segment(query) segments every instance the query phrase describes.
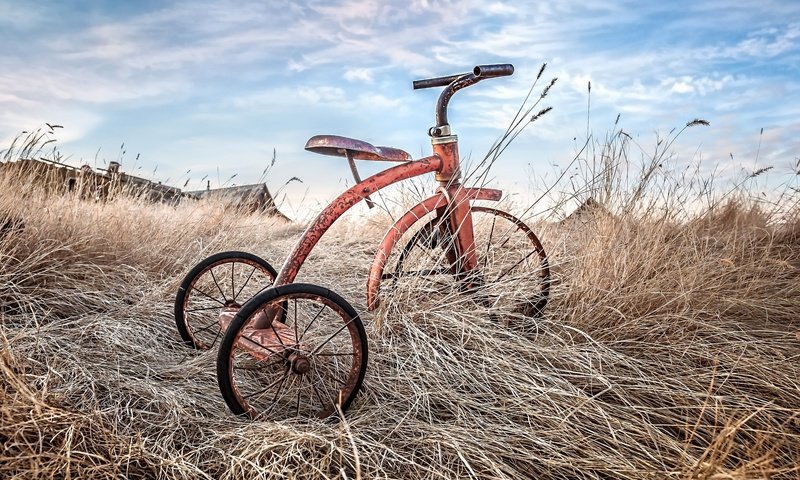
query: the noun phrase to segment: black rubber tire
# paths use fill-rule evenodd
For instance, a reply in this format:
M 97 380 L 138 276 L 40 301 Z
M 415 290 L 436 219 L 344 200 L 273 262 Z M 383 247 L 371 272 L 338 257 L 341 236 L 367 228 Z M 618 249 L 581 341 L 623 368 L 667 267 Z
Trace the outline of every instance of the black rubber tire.
M 345 386 L 338 391 L 337 397 L 343 411 L 349 407 L 361 388 L 366 371 L 368 356 L 367 335 L 360 317 L 352 306 L 335 292 L 313 284 L 294 283 L 268 289 L 256 296 L 244 305 L 229 326 L 219 348 L 217 360 L 217 379 L 223 398 L 232 412 L 237 415 L 245 415 L 253 419 L 277 419 L 278 412 L 271 416 L 248 403 L 244 395 L 239 391 L 234 372 L 234 358 L 237 353 L 236 348 L 242 333 L 253 317 L 268 306 L 279 304 L 285 309 L 280 318 L 285 319 L 291 324 L 293 315 L 288 312 L 293 299 L 295 306 L 294 322 L 297 322 L 297 299 L 302 299 L 327 305 L 333 313 L 338 314 L 344 321 L 344 325 L 333 335 L 337 335 L 347 328 L 353 360 L 345 381 L 337 380 Z M 298 352 L 302 350 L 302 341 L 308 330 L 308 326 L 296 344 L 280 353 L 270 351 L 269 357 L 275 354 L 274 358 L 284 365 L 284 379 L 279 387 L 283 386 L 285 379 L 293 366 L 287 358 L 290 351 Z M 313 415 L 319 418 L 326 418 L 336 413 L 335 405 L 331 404 Z M 318 361 L 314 354 L 334 337 L 332 335 L 309 355 L 309 363 Z M 297 407 L 296 414 L 283 416 L 285 418 L 300 415 L 300 406 L 301 394 L 298 386 Z M 316 388 L 313 384 L 313 380 L 309 380 L 321 404 L 323 403 Z M 324 306 L 310 323 L 313 324 L 325 308 Z M 337 354 L 325 353 L 318 356 L 330 358 Z M 253 356 L 248 353 L 239 353 L 243 359 Z M 319 376 L 316 365 L 312 364 L 315 373 Z M 297 323 L 295 323 L 295 336 L 298 332 Z M 273 399 L 271 410 L 277 401 Z M 268 387 L 259 392 L 267 391 Z M 250 344 L 257 344 L 251 340 Z M 299 381 L 302 386 L 302 377 Z
M 262 287 L 269 288 L 277 275 L 276 270 L 265 260 L 253 254 L 239 251 L 227 251 L 212 255 L 194 266 L 187 274 L 181 283 L 176 296 L 174 307 L 174 316 L 177 328 L 182 340 L 187 346 L 197 349 L 203 350 L 211 348 L 194 335 L 190 320 L 187 316 L 186 306 L 190 300 L 190 287 L 206 273 L 221 265 L 228 263 L 241 263 L 246 264 L 260 271 L 264 277 L 269 279 L 269 284 Z
M 472 206 L 472 214 L 481 213 L 504 219 L 514 225 L 526 238 L 539 260 L 538 272 L 539 278 L 537 292 L 532 292 L 529 298 L 521 299 L 514 310 L 526 316 L 536 317 L 541 315 L 547 303 L 551 284 L 551 279 L 548 259 L 540 240 L 526 224 L 516 217 L 504 211 L 490 207 Z M 433 256 L 441 255 L 445 256 L 445 251 L 452 242 L 447 237 L 452 235 L 448 225 L 438 218 L 434 217 L 417 230 L 405 244 L 398 256 L 392 273 L 384 274 L 384 279 L 401 276 L 406 260 L 415 248 L 436 252 Z M 430 275 L 454 274 L 457 269 L 454 265 L 448 265 L 446 261 L 440 261 L 436 269 L 430 270 Z M 467 290 L 470 294 L 479 293 L 482 288 L 478 287 Z M 479 256 L 483 249 L 481 245 L 476 245 L 476 250 Z M 490 283 L 496 279 L 486 279 Z M 440 224 L 445 227 L 440 229 Z

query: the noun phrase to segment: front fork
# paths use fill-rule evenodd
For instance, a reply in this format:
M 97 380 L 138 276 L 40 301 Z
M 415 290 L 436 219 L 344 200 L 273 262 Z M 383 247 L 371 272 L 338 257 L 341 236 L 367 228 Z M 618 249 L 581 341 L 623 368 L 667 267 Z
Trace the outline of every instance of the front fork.
M 447 198 L 447 204 L 436 209 L 437 219 L 442 220 L 447 216 L 447 221 L 439 221 L 440 234 L 445 238 L 453 240 L 445 244 L 447 258 L 452 274 L 460 281 L 465 281 L 465 288 L 472 288 L 471 273 L 476 270 L 477 262 L 472 218 L 469 201 L 469 197 L 460 183 L 461 174 L 457 139 L 457 135 L 449 135 L 449 125 L 445 136 L 432 136 L 432 146 L 434 153 L 442 159 L 442 166 L 436 174 L 436 180 L 441 183 L 440 193 Z
M 470 289 L 475 286 L 471 284 L 476 280 L 472 274 L 476 271 L 477 261 L 472 216 L 468 197 L 461 185 L 457 184 L 442 189 L 442 194 L 448 198 L 447 205 L 437 208 L 436 213 L 441 237 L 448 240 L 443 245 L 451 274 L 460 281 L 464 282 L 464 288 Z

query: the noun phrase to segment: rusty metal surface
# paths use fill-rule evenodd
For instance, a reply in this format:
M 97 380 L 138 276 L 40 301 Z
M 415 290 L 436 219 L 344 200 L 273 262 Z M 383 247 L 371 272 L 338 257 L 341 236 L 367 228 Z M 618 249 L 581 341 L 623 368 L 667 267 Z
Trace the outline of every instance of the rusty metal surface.
M 236 344 L 261 361 L 274 357 L 283 358 L 294 375 L 305 375 L 312 369 L 317 357 L 317 351 L 322 347 L 304 342 L 296 337 L 292 327 L 278 321 L 272 322 L 269 328 L 254 328 L 252 324 L 255 315 L 251 315 L 237 333 Z M 348 398 L 356 394 L 360 388 L 359 369 L 362 364 L 366 350 L 366 344 L 362 346 L 355 322 L 351 321 L 352 316 L 335 302 L 315 294 L 303 293 L 295 293 L 281 296 L 264 308 L 281 308 L 291 299 L 305 299 L 325 305 L 333 311 L 342 319 L 351 339 L 352 353 L 353 358 L 347 376 L 339 392 L 339 398 Z M 246 414 L 253 419 L 257 419 L 263 412 L 249 402 L 233 381 L 233 393 Z M 335 413 L 335 404 L 329 404 L 315 413 L 318 418 L 326 418 Z M 227 364 L 229 377 L 234 378 L 236 348 L 230 351 Z M 221 314 L 220 321 L 227 327 L 230 321 Z
M 395 223 L 385 235 L 376 253 L 370 270 L 367 288 L 367 304 L 370 311 L 374 310 L 379 304 L 378 296 L 380 285 L 387 259 L 399 240 L 415 223 L 426 215 L 438 209 L 447 207 L 449 194 L 440 193 L 424 200 L 413 207 L 399 219 Z M 461 188 L 462 193 L 458 195 L 469 200 L 480 200 L 499 201 L 502 195 L 502 191 L 494 189 Z
M 440 182 L 443 186 L 449 184 L 453 185 L 461 177 L 459 153 L 458 149 L 457 138 L 453 136 L 453 141 L 445 143 L 438 143 L 432 144 L 433 153 L 441 158 L 442 166 L 436 172 L 436 180 Z
M 473 68 L 473 74 L 480 80 L 513 75 L 514 71 L 514 68 L 512 64 L 490 64 L 488 65 L 478 65 Z
M 441 87 L 446 86 L 461 77 L 469 74 L 468 71 L 467 73 L 455 74 L 447 76 L 416 80 L 412 82 L 412 86 L 414 90 L 420 89 L 424 89 L 436 87 Z
M 298 341 L 292 328 L 281 322 L 275 321 L 265 328 L 259 328 L 249 324 L 244 326 L 238 342 L 241 347 L 260 360 L 264 360 L 275 354 L 282 354 L 290 346 L 308 350 L 308 346 Z M 225 308 L 220 311 L 219 319 L 220 327 L 224 333 L 228 327 L 235 317 L 239 310 L 238 308 Z
M 305 145 L 305 149 L 312 152 L 325 155 L 346 157 L 348 151 L 352 152 L 353 159 L 363 160 L 405 162 L 412 160 L 411 155 L 400 149 L 389 147 L 377 147 L 367 142 L 351 138 L 333 135 L 317 135 L 310 138 Z
M 448 124 L 447 109 L 449 102 L 453 95 L 459 90 L 470 86 L 477 83 L 478 79 L 473 73 L 469 73 L 458 78 L 447 86 L 445 88 L 439 96 L 436 107 L 436 126 L 439 127 Z
M 447 126 L 448 122 L 447 108 L 450 100 L 457 91 L 470 86 L 478 82 L 486 79 L 512 75 L 514 71 L 513 65 L 509 64 L 492 64 L 488 65 L 479 65 L 474 67 L 472 72 L 419 80 L 413 82 L 413 89 L 421 89 L 435 87 L 445 87 L 438 98 L 436 108 L 436 126 L 431 129 L 431 136 L 440 136 L 442 134 L 438 127 Z
M 461 186 L 449 186 L 447 191 L 451 199 L 450 205 L 449 224 L 451 232 L 455 233 L 455 251 L 452 256 L 455 258 L 450 259 L 452 265 L 458 264 L 459 271 L 454 273 L 460 277 L 475 269 L 477 265 L 477 260 L 475 252 L 473 224 L 468 197 Z M 467 284 L 467 289 L 471 286 Z
M 315 245 L 332 224 L 344 213 L 368 195 L 396 182 L 439 170 L 443 163 L 438 156 L 434 155 L 422 159 L 401 164 L 378 173 L 345 191 L 323 210 L 309 226 L 291 252 L 282 267 L 275 281 L 275 286 L 285 285 L 293 282 L 300 268 Z

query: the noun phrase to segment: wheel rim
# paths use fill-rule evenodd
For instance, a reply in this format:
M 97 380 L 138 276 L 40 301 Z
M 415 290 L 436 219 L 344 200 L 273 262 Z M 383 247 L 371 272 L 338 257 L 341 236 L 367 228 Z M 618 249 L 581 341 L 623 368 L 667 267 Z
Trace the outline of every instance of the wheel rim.
M 467 277 L 453 275 L 459 271 L 458 264 L 447 260 L 446 250 L 453 248 L 452 234 L 435 219 L 431 220 L 413 234 L 404 236 L 398 244 L 405 245 L 388 259 L 382 289 L 386 296 L 405 302 L 421 303 L 420 298 L 426 305 L 447 304 L 449 309 L 463 302 L 474 302 L 489 308 L 532 316 L 541 313 L 549 295 L 550 281 L 549 267 L 543 247 L 530 228 L 514 216 L 500 210 L 484 207 L 472 207 L 478 274 Z
M 212 263 L 197 273 L 187 287 L 182 306 L 183 324 L 195 347 L 203 350 L 211 348 L 221 340 L 223 333 L 220 328 L 220 311 L 227 308 L 233 310 L 237 309 L 248 300 L 272 285 L 274 280 L 274 275 L 267 267 L 252 259 L 239 257 L 229 257 Z
M 359 320 L 331 299 L 310 293 L 294 293 L 281 296 L 260 306 L 245 319 L 235 335 L 233 346 L 228 354 L 227 368 L 232 393 L 241 409 L 252 418 L 278 420 L 299 416 L 325 418 L 335 413 L 337 404 L 346 409 L 359 389 L 366 361 L 363 328 Z M 264 332 L 252 328 L 256 318 L 265 311 L 279 312 L 284 322 L 274 321 Z

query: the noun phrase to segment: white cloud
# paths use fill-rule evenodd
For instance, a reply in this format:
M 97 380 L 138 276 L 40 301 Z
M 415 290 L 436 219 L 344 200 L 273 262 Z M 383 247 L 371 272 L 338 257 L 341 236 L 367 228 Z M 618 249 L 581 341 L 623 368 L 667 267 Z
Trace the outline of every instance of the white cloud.
M 302 99 L 309 103 L 316 104 L 340 104 L 344 103 L 346 98 L 344 92 L 341 88 L 328 86 L 318 86 L 314 87 L 306 86 L 302 86 L 297 89 L 297 94 L 301 100 Z
M 358 81 L 368 83 L 373 83 L 373 70 L 366 68 L 349 68 L 344 72 L 343 78 L 351 82 L 355 82 Z
M 506 3 L 498 2 L 493 2 L 486 7 L 486 11 L 489 13 L 499 15 L 511 15 L 519 13 L 519 9 Z
M 686 93 L 693 93 L 695 90 L 694 86 L 691 83 L 691 77 L 689 76 L 688 81 L 684 80 L 675 81 L 669 91 L 681 94 Z
M 106 109 L 159 103 L 185 109 L 174 98 L 206 97 L 211 118 L 217 108 L 233 107 L 235 112 L 251 112 L 269 105 L 270 115 L 284 118 L 301 104 L 314 116 L 314 107 L 340 109 L 347 115 L 363 108 L 365 116 L 388 110 L 414 120 L 429 122 L 430 109 L 418 114 L 409 104 L 408 91 L 391 91 L 411 78 L 456 73 L 477 64 L 511 60 L 518 69 L 514 77 L 479 84 L 453 105 L 482 112 L 473 119 L 477 126 L 500 126 L 513 112 L 545 60 L 561 78 L 545 103 L 555 105 L 559 126 L 544 123 L 535 131 L 555 135 L 585 129 L 587 82 L 592 81 L 592 114 L 613 119 L 617 112 L 627 112 L 644 131 L 675 123 L 675 117 L 707 113 L 745 118 L 760 111 L 759 122 L 773 113 L 776 123 L 789 124 L 800 112 L 787 106 L 800 92 L 795 73 L 800 23 L 786 23 L 800 13 L 800 3 L 765 0 L 757 6 L 710 1 L 672 5 L 606 1 L 589 4 L 575 0 L 530 5 L 523 2 L 464 0 L 435 1 L 359 0 L 293 2 L 177 1 L 121 19 L 97 21 L 82 30 L 62 28 L 46 36 L 34 4 L 28 9 L 0 0 L 4 14 L 0 24 L 36 31 L 29 44 L 17 43 L 0 60 L 0 111 L 13 113 L 0 116 L 0 135 L 40 118 L 40 112 L 79 111 L 73 131 L 79 136 L 91 130 Z M 394 121 L 393 132 L 411 129 L 394 115 L 391 119 L 375 115 L 375 128 L 385 128 Z

